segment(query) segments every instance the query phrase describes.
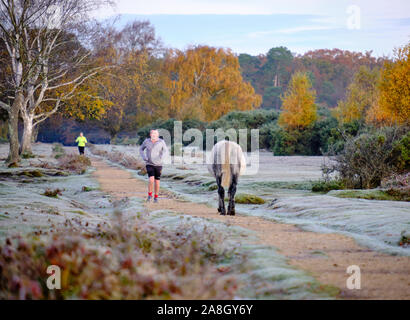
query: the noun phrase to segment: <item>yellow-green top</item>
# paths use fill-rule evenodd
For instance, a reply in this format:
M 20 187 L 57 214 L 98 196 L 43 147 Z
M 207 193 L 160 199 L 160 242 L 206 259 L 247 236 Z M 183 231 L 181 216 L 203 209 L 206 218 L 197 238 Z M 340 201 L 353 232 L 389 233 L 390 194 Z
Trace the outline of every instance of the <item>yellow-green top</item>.
M 86 137 L 82 136 L 80 136 L 76 139 L 76 143 L 77 142 L 79 147 L 85 147 L 85 144 L 88 143 Z

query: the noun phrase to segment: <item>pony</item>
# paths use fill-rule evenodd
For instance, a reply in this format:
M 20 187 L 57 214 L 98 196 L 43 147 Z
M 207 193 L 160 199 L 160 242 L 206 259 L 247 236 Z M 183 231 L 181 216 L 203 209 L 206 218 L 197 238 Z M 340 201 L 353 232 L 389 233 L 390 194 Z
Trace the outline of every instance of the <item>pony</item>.
M 213 146 L 208 163 L 208 171 L 215 177 L 218 188 L 219 201 L 218 212 L 222 215 L 226 215 L 225 205 L 224 201 L 225 195 L 225 188 L 228 188 L 229 203 L 227 215 L 235 215 L 235 204 L 234 200 L 239 176 L 245 172 L 246 166 L 246 161 L 241 148 L 237 143 L 231 141 L 223 140 Z

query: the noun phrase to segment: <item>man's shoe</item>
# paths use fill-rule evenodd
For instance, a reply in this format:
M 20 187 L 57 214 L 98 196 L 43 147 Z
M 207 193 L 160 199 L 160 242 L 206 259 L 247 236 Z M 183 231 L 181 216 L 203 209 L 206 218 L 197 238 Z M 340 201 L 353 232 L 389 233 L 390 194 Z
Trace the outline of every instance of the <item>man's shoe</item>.
M 152 196 L 148 196 L 146 202 L 151 202 L 151 201 L 153 197 Z
M 154 199 L 154 203 L 158 203 L 158 197 L 155 197 Z

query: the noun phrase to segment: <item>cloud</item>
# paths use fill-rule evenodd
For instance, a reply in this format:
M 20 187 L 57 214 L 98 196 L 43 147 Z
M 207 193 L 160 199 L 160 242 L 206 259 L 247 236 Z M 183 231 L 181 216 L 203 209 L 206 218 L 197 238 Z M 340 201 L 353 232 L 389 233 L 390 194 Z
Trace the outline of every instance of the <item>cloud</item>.
M 253 38 L 261 37 L 278 34 L 285 34 L 289 35 L 298 33 L 315 31 L 328 30 L 335 29 L 335 27 L 331 26 L 317 26 L 311 25 L 309 26 L 300 26 L 291 28 L 277 29 L 276 30 L 260 31 L 252 32 L 247 34 L 248 37 Z
M 286 46 L 294 52 L 302 53 L 309 50 L 324 48 L 337 48 L 356 51 L 374 50 L 377 55 L 389 54 L 393 48 L 402 45 L 410 40 L 410 1 L 389 0 L 388 7 L 384 0 L 338 0 L 334 1 L 314 0 L 289 0 L 283 1 L 267 0 L 153 0 L 149 2 L 140 0 L 117 0 L 118 5 L 115 13 L 123 14 L 119 28 L 127 21 L 135 19 L 144 20 L 149 19 L 154 26 L 157 33 L 168 46 L 183 49 L 189 44 L 206 44 L 214 46 L 229 47 L 236 52 L 246 52 L 252 54 L 264 53 L 271 48 L 277 46 Z M 350 30 L 347 25 L 349 14 L 347 8 L 352 4 L 359 5 L 361 14 L 361 28 L 357 30 Z M 107 16 L 113 16 L 113 11 L 106 11 Z
M 153 0 L 149 1 L 143 0 L 116 0 L 116 10 L 109 9 L 101 10 L 96 14 L 100 17 L 106 17 L 115 14 L 225 14 L 235 14 L 242 15 L 257 14 L 261 15 L 274 14 L 308 14 L 334 16 L 345 16 L 347 8 L 353 4 L 359 6 L 364 15 L 375 18 L 391 18 L 393 19 L 409 17 L 410 9 L 410 1 L 396 0 L 389 0 L 387 4 L 385 0 L 357 0 L 353 1 L 339 0 L 327 1 L 329 0 L 288 0 L 284 1 L 268 0 L 190 0 Z

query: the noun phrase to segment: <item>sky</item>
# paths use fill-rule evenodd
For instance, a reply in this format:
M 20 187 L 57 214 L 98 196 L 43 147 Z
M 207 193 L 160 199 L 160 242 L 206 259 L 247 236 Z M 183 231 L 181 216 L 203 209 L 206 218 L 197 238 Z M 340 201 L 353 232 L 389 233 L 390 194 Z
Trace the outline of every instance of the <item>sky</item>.
M 355 51 L 372 51 L 375 56 L 392 56 L 393 49 L 410 42 L 410 0 L 291 0 L 149 0 L 117 0 L 114 8 L 103 8 L 94 14 L 99 19 L 105 19 L 120 14 L 119 27 L 127 22 L 135 19 L 142 20 L 149 20 L 155 28 L 157 34 L 166 46 L 183 49 L 190 45 L 204 44 L 218 47 L 231 48 L 236 54 L 245 53 L 254 55 L 265 54 L 270 48 L 280 46 L 288 47 L 292 52 L 301 54 L 309 50 L 338 48 Z

